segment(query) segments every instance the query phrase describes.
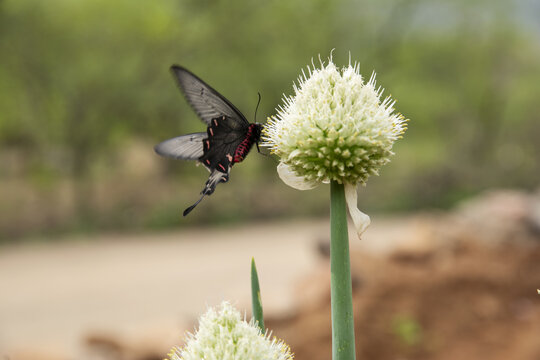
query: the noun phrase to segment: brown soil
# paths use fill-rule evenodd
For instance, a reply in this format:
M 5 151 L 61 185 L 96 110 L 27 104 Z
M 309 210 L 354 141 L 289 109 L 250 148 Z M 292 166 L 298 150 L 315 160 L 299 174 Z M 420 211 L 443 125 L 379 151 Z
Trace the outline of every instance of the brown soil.
M 521 244 L 493 246 L 456 245 L 450 251 L 418 254 L 405 252 L 397 253 L 384 259 L 371 259 L 359 253 L 352 254 L 357 359 L 416 359 L 459 360 L 496 359 L 540 359 L 540 297 L 536 290 L 540 285 L 540 245 Z M 294 317 L 268 320 L 266 325 L 274 330 L 277 336 L 286 340 L 294 351 L 298 360 L 331 359 L 330 300 L 328 291 L 318 302 L 311 299 L 310 306 L 302 309 Z M 323 286 L 328 286 L 328 278 L 322 278 Z

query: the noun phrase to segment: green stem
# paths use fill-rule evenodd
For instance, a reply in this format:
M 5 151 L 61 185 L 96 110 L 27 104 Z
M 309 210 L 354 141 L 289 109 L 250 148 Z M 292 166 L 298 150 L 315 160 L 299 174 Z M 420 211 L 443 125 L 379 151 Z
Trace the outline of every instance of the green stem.
M 355 360 L 355 354 L 354 319 L 353 315 L 352 294 L 348 232 L 345 196 L 344 191 L 344 185 L 333 181 L 331 183 L 331 241 L 330 248 L 331 270 L 331 302 L 332 324 L 332 356 L 333 360 Z
M 264 324 L 262 303 L 261 299 L 259 282 L 258 277 L 257 271 L 254 258 L 252 258 L 251 267 L 251 281 L 252 303 L 252 315 L 256 322 L 262 333 L 265 334 L 265 328 Z

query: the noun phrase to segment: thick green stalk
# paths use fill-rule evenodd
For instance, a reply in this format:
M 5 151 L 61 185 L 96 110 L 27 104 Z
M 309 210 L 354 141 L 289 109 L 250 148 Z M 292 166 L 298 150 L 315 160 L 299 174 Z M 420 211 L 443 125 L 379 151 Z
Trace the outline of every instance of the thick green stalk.
M 332 360 L 355 360 L 355 354 L 354 320 L 353 316 L 352 293 L 348 232 L 344 185 L 333 181 L 331 183 L 331 210 L 330 214 L 331 220 L 331 241 L 330 248 L 331 270 L 331 302 L 332 324 Z
M 252 315 L 258 326 L 261 330 L 264 335 L 265 332 L 265 328 L 264 324 L 262 303 L 261 299 L 259 283 L 258 276 L 255 263 L 254 258 L 252 258 L 251 267 L 251 282 L 252 304 Z

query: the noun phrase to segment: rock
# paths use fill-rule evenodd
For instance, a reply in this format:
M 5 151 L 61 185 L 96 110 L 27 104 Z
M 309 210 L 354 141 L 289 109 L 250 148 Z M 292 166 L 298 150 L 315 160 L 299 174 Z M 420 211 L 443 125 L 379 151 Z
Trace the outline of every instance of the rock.
M 498 244 L 516 241 L 523 241 L 538 240 L 540 231 L 534 229 L 540 229 L 540 218 L 538 214 L 540 206 L 540 196 L 533 196 L 523 192 L 512 190 L 498 190 L 484 193 L 461 204 L 455 211 L 453 215 L 461 232 L 461 236 L 471 240 L 484 242 L 488 244 Z

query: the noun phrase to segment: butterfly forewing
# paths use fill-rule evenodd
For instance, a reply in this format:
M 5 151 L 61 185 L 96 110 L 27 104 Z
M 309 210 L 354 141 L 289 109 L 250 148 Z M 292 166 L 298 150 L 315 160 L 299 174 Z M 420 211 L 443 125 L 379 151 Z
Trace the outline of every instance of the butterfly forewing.
M 186 69 L 178 65 L 174 65 L 170 68 L 177 80 L 179 86 L 186 98 L 197 114 L 208 126 L 214 118 L 218 118 L 224 115 L 234 120 L 248 124 L 248 122 L 238 109 L 209 85 Z
M 162 142 L 154 147 L 155 150 L 159 155 L 176 159 L 189 160 L 197 160 L 204 155 L 203 141 L 207 138 L 207 133 L 194 133 L 169 139 Z

